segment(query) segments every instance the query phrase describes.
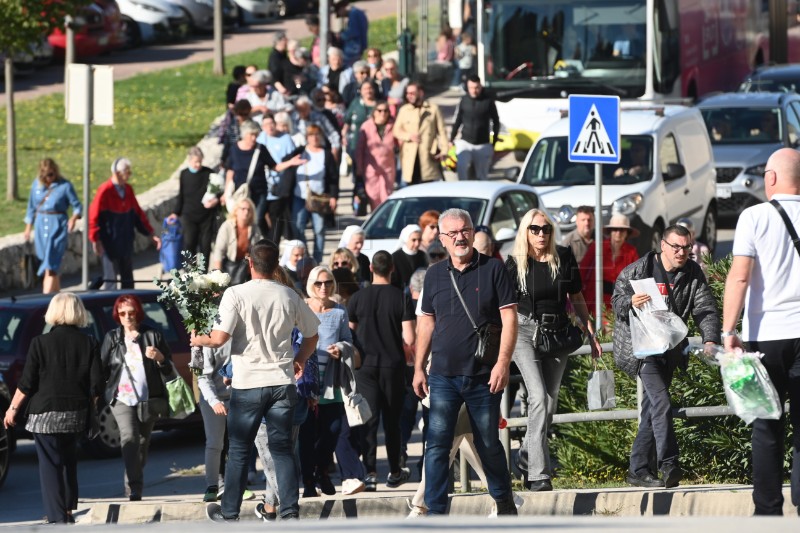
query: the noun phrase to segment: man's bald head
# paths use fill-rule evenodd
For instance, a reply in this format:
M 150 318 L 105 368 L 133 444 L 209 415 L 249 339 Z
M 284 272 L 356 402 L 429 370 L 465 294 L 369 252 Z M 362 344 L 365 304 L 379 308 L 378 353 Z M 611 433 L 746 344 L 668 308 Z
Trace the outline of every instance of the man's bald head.
M 485 255 L 492 256 L 493 254 L 493 243 L 491 237 L 487 233 L 482 231 L 475 232 L 473 247 L 480 253 Z
M 765 173 L 765 190 L 767 198 L 771 199 L 774 194 L 785 194 L 800 195 L 800 153 L 794 149 L 790 148 L 782 148 L 773 153 L 770 157 L 767 163 Z

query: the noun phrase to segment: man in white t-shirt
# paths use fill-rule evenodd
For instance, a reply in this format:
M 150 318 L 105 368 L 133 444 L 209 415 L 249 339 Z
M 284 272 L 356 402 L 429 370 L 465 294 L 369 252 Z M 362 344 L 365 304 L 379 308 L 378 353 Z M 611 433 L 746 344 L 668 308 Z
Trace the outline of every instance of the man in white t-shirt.
M 791 502 L 800 509 L 800 398 L 800 263 L 800 254 L 778 209 L 770 203 L 762 203 L 745 210 L 739 217 L 733 244 L 733 262 L 726 281 L 723 311 L 723 339 L 726 349 L 743 348 L 744 342 L 748 350 L 765 353 L 762 361 L 778 393 L 782 406 L 788 397 L 792 406 L 790 413 L 793 430 L 793 456 L 791 478 Z M 752 445 L 753 461 L 753 498 L 756 515 L 781 515 L 784 501 L 782 492 L 785 427 L 783 417 L 779 420 L 756 419 L 753 423 Z M 769 157 L 764 174 L 766 198 L 777 202 L 787 215 L 795 232 L 800 231 L 800 152 L 784 147 Z M 734 329 L 744 306 L 742 336 Z
M 273 278 L 279 259 L 278 247 L 272 241 L 262 240 L 251 247 L 248 258 L 252 280 L 241 285 L 230 287 L 224 293 L 219 310 L 219 321 L 209 335 L 192 336 L 192 345 L 217 348 L 231 339 L 231 357 L 233 365 L 233 378 L 227 423 L 229 446 L 224 492 L 221 505 L 214 503 L 208 504 L 207 515 L 212 521 L 238 521 L 245 486 L 248 456 L 263 416 L 268 428 L 268 439 L 277 477 L 281 519 L 297 519 L 299 514 L 298 497 L 299 490 L 292 434 L 292 424 L 297 396 L 295 379 L 301 375 L 306 361 L 317 345 L 319 320 L 297 293 Z M 304 338 L 297 355 L 292 350 L 291 333 L 296 326 Z

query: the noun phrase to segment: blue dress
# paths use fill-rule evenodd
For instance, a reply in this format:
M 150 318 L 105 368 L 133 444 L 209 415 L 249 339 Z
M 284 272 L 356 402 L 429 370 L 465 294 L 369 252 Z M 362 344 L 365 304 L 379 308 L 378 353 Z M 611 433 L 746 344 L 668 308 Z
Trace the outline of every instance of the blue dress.
M 24 221 L 27 225 L 33 223 L 34 231 L 35 252 L 41 263 L 37 275 L 42 276 L 46 270 L 59 271 L 68 241 L 68 221 L 67 210 L 71 204 L 74 214 L 82 214 L 82 206 L 72 184 L 60 176 L 47 188 L 36 178 L 32 184 L 26 214 Z M 49 190 L 51 192 L 47 199 L 42 202 Z

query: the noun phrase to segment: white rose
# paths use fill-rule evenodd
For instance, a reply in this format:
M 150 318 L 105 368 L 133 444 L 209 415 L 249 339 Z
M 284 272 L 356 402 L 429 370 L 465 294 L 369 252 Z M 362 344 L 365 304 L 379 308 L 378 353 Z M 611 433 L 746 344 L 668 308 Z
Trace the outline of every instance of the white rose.
M 227 287 L 230 283 L 230 275 L 226 273 L 222 272 L 218 270 L 213 270 L 207 275 L 211 283 L 221 287 Z

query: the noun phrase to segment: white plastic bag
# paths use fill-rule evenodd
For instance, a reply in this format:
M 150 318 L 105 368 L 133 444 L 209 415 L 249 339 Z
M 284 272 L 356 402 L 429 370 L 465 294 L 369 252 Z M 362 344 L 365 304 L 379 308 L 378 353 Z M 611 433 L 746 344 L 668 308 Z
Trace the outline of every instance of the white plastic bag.
M 354 427 L 365 424 L 371 419 L 372 415 L 371 409 L 365 398 L 361 394 L 354 392 L 347 396 L 344 397 L 344 404 L 346 416 L 350 427 Z
M 671 311 L 654 309 L 648 302 L 641 310 L 632 306 L 629 317 L 633 355 L 638 358 L 643 358 L 655 355 L 661 355 L 668 350 L 678 345 L 688 334 L 688 328 L 681 318 Z

